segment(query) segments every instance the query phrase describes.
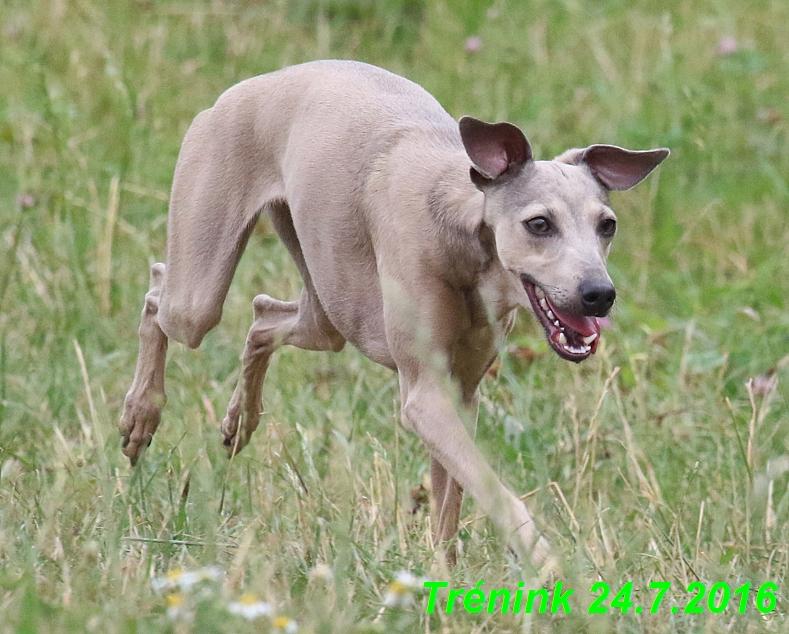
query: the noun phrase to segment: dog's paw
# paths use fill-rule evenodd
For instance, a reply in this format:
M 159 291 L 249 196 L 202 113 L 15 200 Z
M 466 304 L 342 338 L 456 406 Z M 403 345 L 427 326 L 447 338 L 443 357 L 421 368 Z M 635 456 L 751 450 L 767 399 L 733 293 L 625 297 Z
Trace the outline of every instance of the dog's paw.
M 223 436 L 223 445 L 226 449 L 230 458 L 234 457 L 238 453 L 248 444 L 250 435 L 242 421 L 242 409 L 239 403 L 231 402 L 228 408 L 228 412 L 221 424 L 221 429 Z
M 162 409 L 166 401 L 165 393 L 159 393 L 139 395 L 130 392 L 125 398 L 123 414 L 119 425 L 122 438 L 122 451 L 130 459 L 131 465 L 135 466 L 143 450 L 150 445 L 154 434 L 160 423 Z
M 544 538 L 540 537 L 533 547 L 530 563 L 538 573 L 538 578 L 542 584 L 546 583 L 548 579 L 562 575 L 562 568 L 559 560 L 555 555 L 550 552 L 550 546 L 548 541 Z
M 550 544 L 544 537 L 540 536 L 533 546 L 531 552 L 531 557 L 530 559 L 531 563 L 535 568 L 540 569 L 551 563 L 550 548 Z

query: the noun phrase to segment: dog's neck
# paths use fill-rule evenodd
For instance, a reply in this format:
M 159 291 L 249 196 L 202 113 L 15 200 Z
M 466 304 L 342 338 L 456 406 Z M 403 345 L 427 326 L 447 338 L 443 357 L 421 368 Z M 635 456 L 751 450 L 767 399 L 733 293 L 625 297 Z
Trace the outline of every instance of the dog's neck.
M 495 239 L 491 230 L 483 221 L 485 199 L 484 194 L 475 187 L 469 177 L 469 159 L 463 154 L 445 165 L 439 176 L 435 181 L 427 197 L 431 220 L 442 228 L 436 234 L 442 241 L 452 275 L 458 285 L 476 286 L 479 275 L 489 268 L 496 257 Z

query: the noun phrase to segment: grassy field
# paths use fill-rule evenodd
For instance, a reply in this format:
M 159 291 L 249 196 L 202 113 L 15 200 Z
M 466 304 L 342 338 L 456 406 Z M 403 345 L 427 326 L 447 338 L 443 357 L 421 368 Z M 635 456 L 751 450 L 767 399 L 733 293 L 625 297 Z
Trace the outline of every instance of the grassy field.
M 782 0 L 608 1 L 562 0 L 306 0 L 169 2 L 157 0 L 2 0 L 0 15 L 0 632 L 288 632 L 317 632 L 784 632 L 787 628 L 789 561 L 789 162 L 789 5 Z M 180 142 L 192 118 L 237 80 L 324 56 L 378 63 L 425 86 L 453 114 L 516 122 L 528 135 L 539 159 L 597 141 L 637 148 L 669 146 L 673 155 L 644 186 L 614 197 L 620 223 L 609 266 L 620 297 L 598 354 L 578 367 L 551 354 L 532 316 L 522 315 L 497 372 L 483 383 L 478 442 L 504 480 L 527 499 L 563 563 L 564 586 L 575 589 L 572 614 L 541 615 L 425 613 L 426 595 L 418 591 L 411 606 L 388 605 L 393 582 L 402 571 L 449 582 L 451 588 L 515 588 L 525 575 L 496 532 L 467 502 L 458 566 L 447 571 L 435 553 L 425 506 L 412 511 L 411 489 L 427 481 L 429 458 L 418 441 L 398 426 L 397 377 L 349 348 L 336 355 L 284 349 L 275 356 L 265 388 L 266 414 L 251 446 L 230 463 L 217 430 L 234 385 L 255 293 L 295 299 L 301 286 L 295 268 L 265 222 L 256 229 L 232 286 L 223 321 L 196 353 L 173 343 L 167 369 L 168 403 L 154 443 L 134 471 L 120 452 L 117 419 L 135 366 L 138 322 L 150 264 L 163 259 L 168 192 Z M 744 613 L 735 597 L 722 613 L 673 614 L 670 607 L 689 603 L 688 583 L 752 586 Z M 603 580 L 615 593 L 629 582 L 642 613 L 586 615 L 592 583 Z M 246 593 L 270 604 L 272 615 L 251 621 L 227 610 Z M 776 583 L 776 606 L 765 615 L 756 608 L 756 588 Z M 672 583 L 659 612 L 650 614 L 655 581 Z M 204 571 L 206 580 L 193 586 L 177 570 Z

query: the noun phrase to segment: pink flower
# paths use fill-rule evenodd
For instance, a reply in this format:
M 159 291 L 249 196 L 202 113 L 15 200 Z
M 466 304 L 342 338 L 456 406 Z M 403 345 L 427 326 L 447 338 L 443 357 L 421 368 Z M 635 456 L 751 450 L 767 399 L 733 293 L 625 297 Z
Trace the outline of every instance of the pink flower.
M 736 39 L 732 37 L 725 37 L 720 40 L 717 51 L 717 56 L 728 56 L 737 52 L 738 48 L 738 43 Z
M 480 37 L 476 36 L 471 36 L 466 39 L 464 45 L 464 50 L 468 52 L 474 53 L 479 52 L 482 48 L 482 41 Z

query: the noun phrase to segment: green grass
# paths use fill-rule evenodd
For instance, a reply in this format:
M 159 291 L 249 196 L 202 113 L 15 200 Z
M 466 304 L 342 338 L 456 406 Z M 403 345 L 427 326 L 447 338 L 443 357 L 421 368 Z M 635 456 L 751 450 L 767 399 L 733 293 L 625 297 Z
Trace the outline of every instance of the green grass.
M 267 632 L 269 619 L 251 623 L 226 614 L 224 606 L 247 591 L 298 621 L 301 632 L 608 632 L 785 632 L 789 559 L 789 381 L 780 362 L 789 352 L 789 39 L 789 5 L 781 0 L 665 2 L 348 0 L 169 2 L 151 0 L 7 0 L 0 5 L 0 632 Z M 452 114 L 515 122 L 526 131 L 539 158 L 549 158 L 567 148 L 601 141 L 637 148 L 668 145 L 673 153 L 657 175 L 632 192 L 614 196 L 621 226 L 609 264 L 620 298 L 598 355 L 577 368 L 551 355 L 531 317 L 521 317 L 496 377 L 484 381 L 478 442 L 505 480 L 528 500 L 564 564 L 565 586 L 577 588 L 573 615 L 426 614 L 423 594 L 412 608 L 383 608 L 387 587 L 400 569 L 450 582 L 450 587 L 515 588 L 524 575 L 491 526 L 467 503 L 458 566 L 449 572 L 436 561 L 424 508 L 411 515 L 410 489 L 427 480 L 428 455 L 416 439 L 398 427 L 397 378 L 350 349 L 336 356 L 283 349 L 272 362 L 265 393 L 267 414 L 250 447 L 229 464 L 216 431 L 232 391 L 255 293 L 290 299 L 299 296 L 299 275 L 268 227 L 256 229 L 232 286 L 223 321 L 197 352 L 171 345 L 163 426 L 136 471 L 121 456 L 116 424 L 137 356 L 136 330 L 151 263 L 163 259 L 167 197 L 179 144 L 192 118 L 235 81 L 321 56 L 352 58 L 379 64 L 423 84 Z M 750 600 L 746 613 L 672 615 L 668 606 L 688 602 L 688 582 L 777 583 L 777 609 L 763 617 Z M 200 601 L 193 622 L 167 618 L 167 601 L 150 583 L 175 568 L 195 569 L 218 564 L 228 576 Z M 591 583 L 603 579 L 615 591 L 631 580 L 637 603 L 651 605 L 650 581 L 671 581 L 672 587 L 659 613 L 586 615 Z M 718 56 L 719 41 L 736 37 L 738 51 Z M 465 37 L 480 36 L 481 51 L 464 51 Z M 768 373 L 779 382 L 771 391 L 760 390 Z M 750 399 L 745 381 L 758 377 L 755 392 Z

